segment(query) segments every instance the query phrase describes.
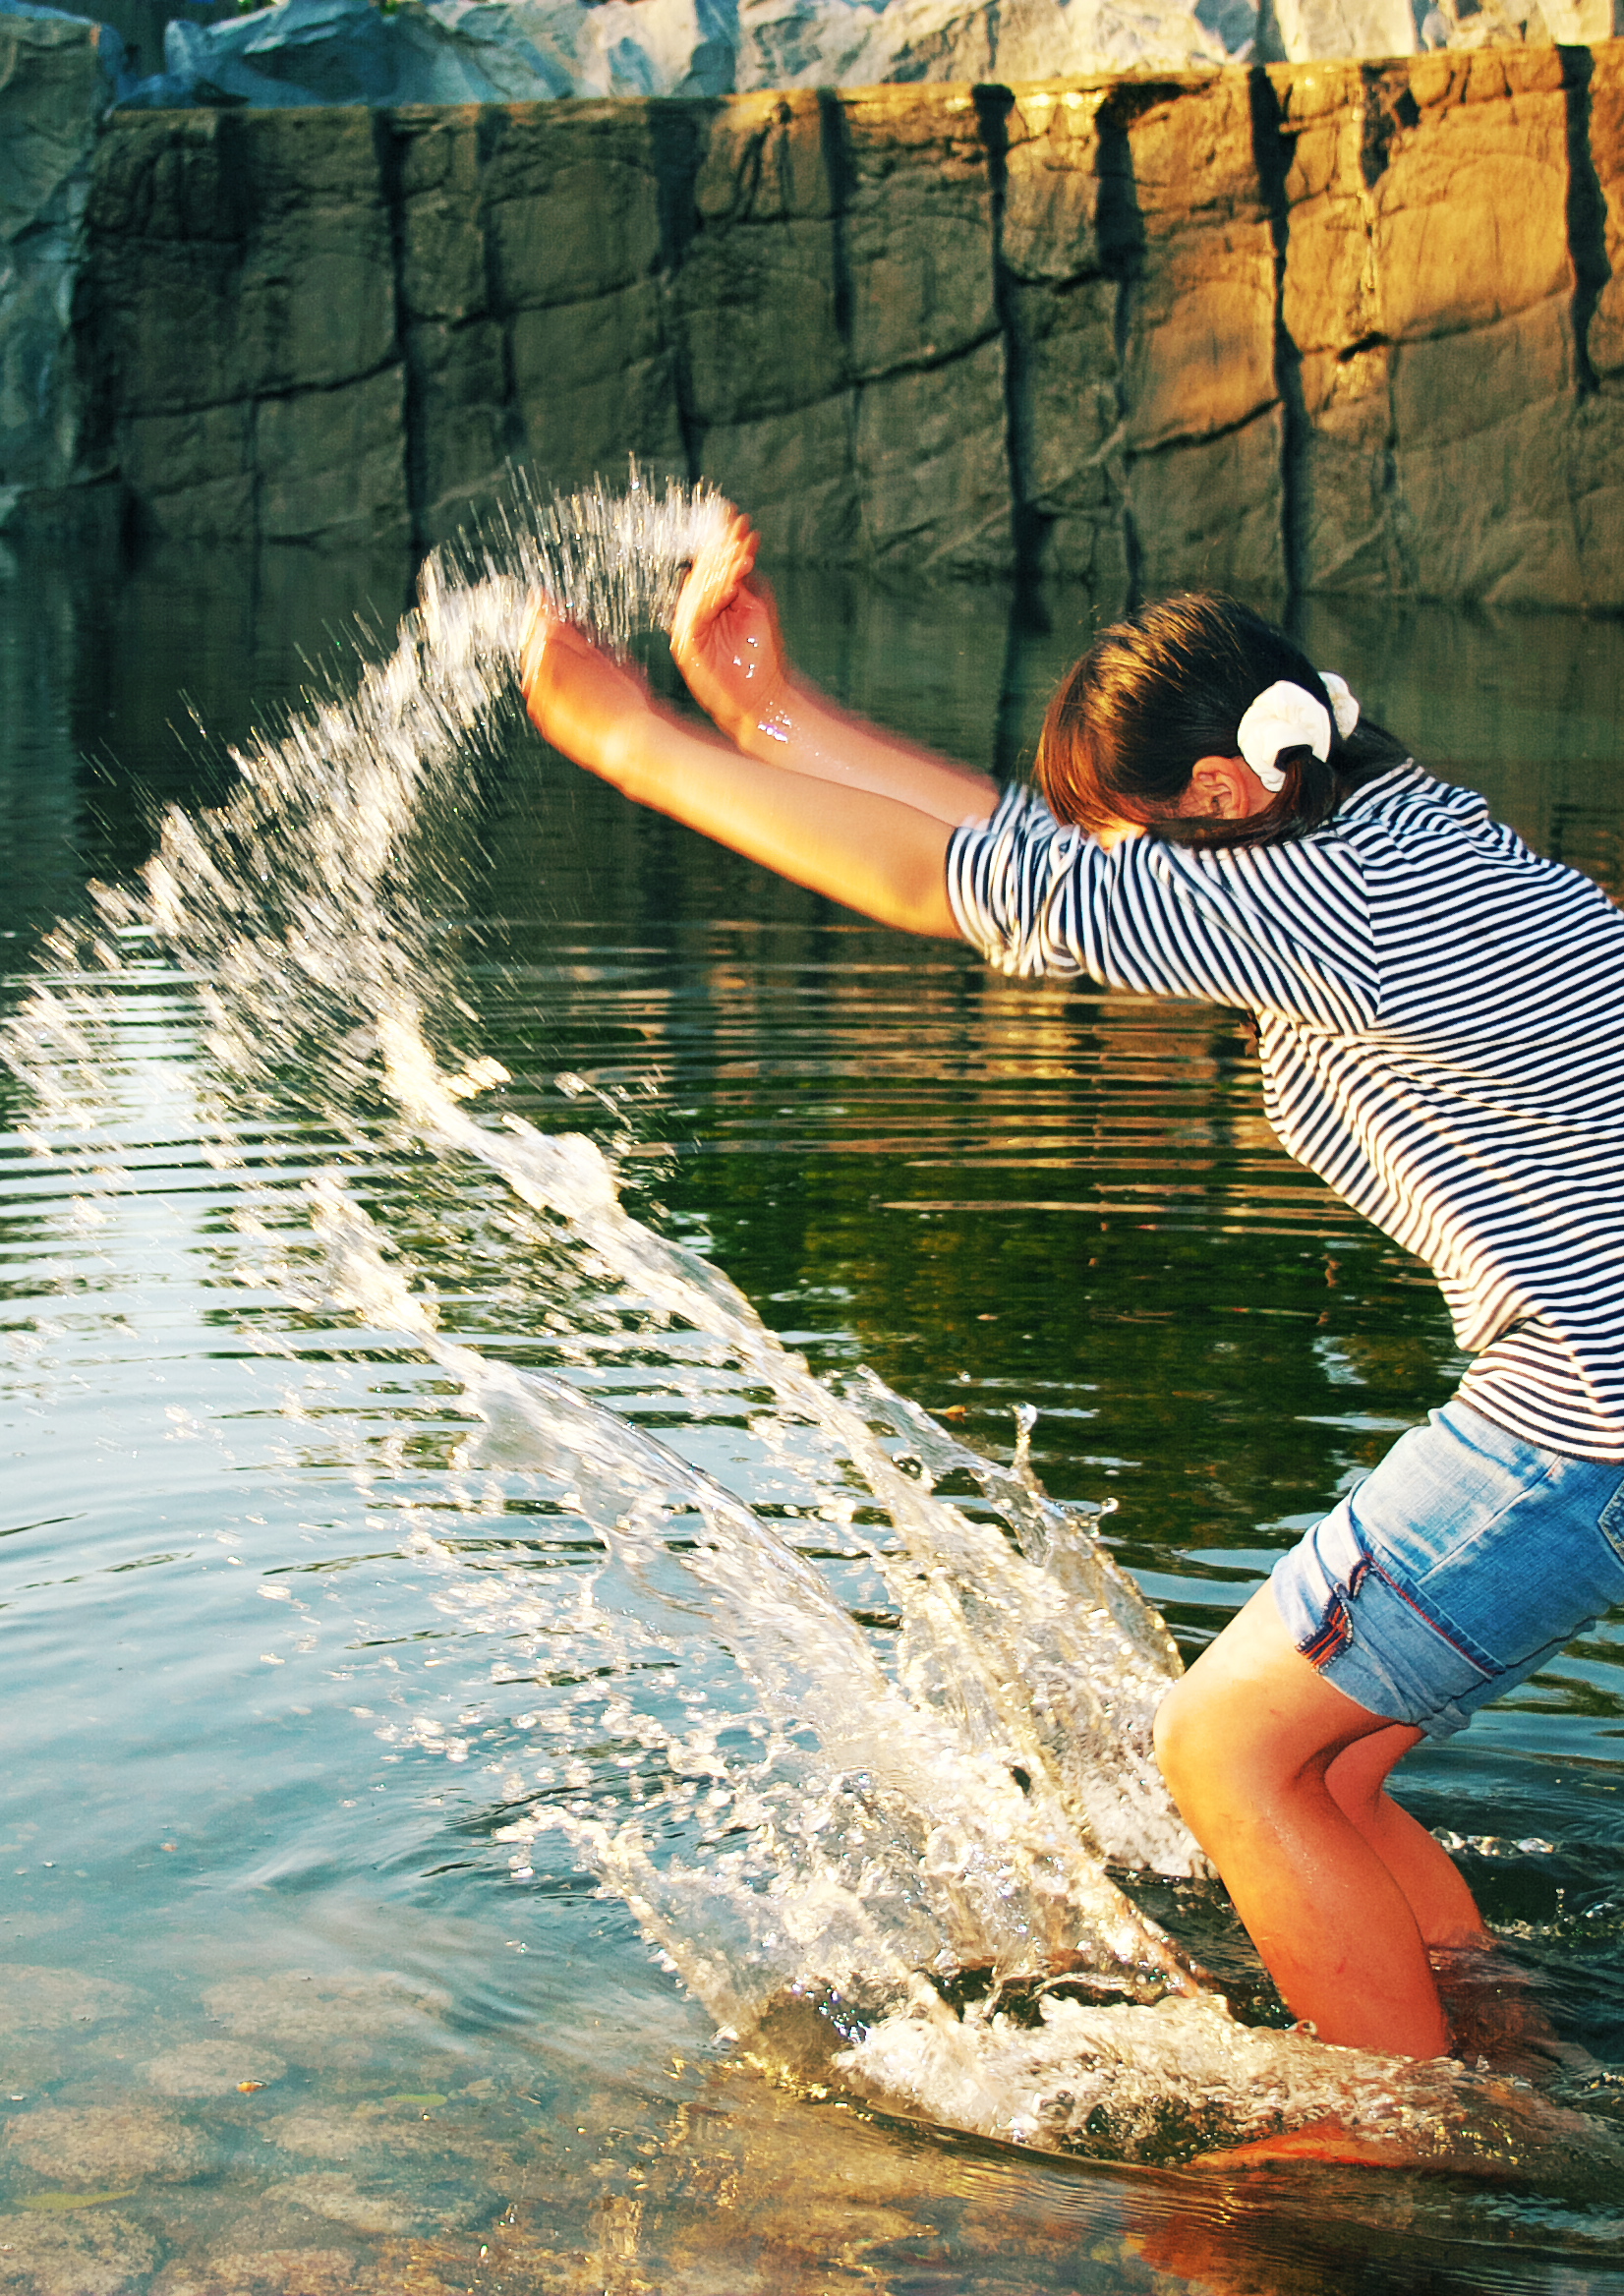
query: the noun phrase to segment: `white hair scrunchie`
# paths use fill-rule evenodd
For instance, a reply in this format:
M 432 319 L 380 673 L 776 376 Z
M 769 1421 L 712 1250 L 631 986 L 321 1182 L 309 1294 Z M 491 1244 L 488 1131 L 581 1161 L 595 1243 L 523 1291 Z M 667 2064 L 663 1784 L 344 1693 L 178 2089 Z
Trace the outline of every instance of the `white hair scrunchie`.
M 1287 777 L 1276 762 L 1281 751 L 1305 745 L 1322 763 L 1330 757 L 1333 712 L 1337 731 L 1345 741 L 1358 725 L 1361 706 L 1337 673 L 1319 672 L 1322 683 L 1331 700 L 1331 713 L 1306 689 L 1293 681 L 1277 681 L 1255 698 L 1241 720 L 1237 737 L 1240 753 L 1268 792 L 1279 793 Z

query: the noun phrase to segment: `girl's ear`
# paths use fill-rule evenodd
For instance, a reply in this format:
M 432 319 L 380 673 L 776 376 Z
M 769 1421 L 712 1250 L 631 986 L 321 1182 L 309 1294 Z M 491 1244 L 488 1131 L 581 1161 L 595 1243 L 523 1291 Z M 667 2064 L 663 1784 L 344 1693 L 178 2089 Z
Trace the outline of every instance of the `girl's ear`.
M 1274 799 L 1243 758 L 1211 756 L 1200 758 L 1192 768 L 1189 780 L 1177 809 L 1180 817 L 1232 820 L 1247 819 L 1271 806 Z

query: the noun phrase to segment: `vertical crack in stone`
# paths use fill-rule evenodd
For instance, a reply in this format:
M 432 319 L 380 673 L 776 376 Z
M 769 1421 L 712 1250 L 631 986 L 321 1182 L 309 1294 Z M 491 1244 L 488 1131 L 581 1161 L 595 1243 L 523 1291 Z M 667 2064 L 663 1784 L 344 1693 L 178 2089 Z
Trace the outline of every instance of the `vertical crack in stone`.
M 1117 431 L 1126 438 L 1131 416 L 1128 366 L 1135 294 L 1144 259 L 1145 228 L 1138 202 L 1129 126 L 1132 113 L 1152 97 L 1144 87 L 1114 88 L 1097 113 L 1099 190 L 1096 225 L 1102 271 L 1117 287 L 1114 327 Z M 1124 449 L 1121 506 L 1128 611 L 1136 607 L 1143 600 L 1143 548 L 1132 505 L 1131 461 Z
M 1409 85 L 1397 85 L 1409 68 L 1403 60 L 1391 64 L 1367 63 L 1361 66 L 1359 76 L 1361 176 L 1363 190 L 1360 201 L 1366 244 L 1367 275 L 1374 289 L 1378 210 L 1374 195 L 1387 169 L 1400 127 L 1413 131 L 1420 124 L 1421 112 Z M 1386 348 L 1389 366 L 1384 384 L 1385 418 L 1380 463 L 1380 493 L 1399 590 L 1406 595 L 1416 595 L 1421 587 L 1399 470 L 1398 433 L 1391 366 L 1397 347 L 1385 331 L 1364 334 L 1341 353 L 1346 361 L 1368 349 Z
M 513 120 L 508 108 L 489 104 L 478 108 L 475 126 L 476 176 L 479 187 L 479 233 L 483 316 L 496 326 L 501 394 L 499 438 L 508 462 L 517 463 L 529 460 L 517 368 L 513 346 L 513 315 L 503 297 L 486 189 L 490 173 Z
M 1287 181 L 1294 149 L 1278 93 L 1267 72 L 1257 67 L 1248 76 L 1254 163 L 1268 215 L 1274 258 L 1274 373 L 1282 413 L 1281 449 L 1281 548 L 1289 606 L 1306 585 L 1307 553 L 1305 485 L 1309 439 L 1300 350 L 1290 334 L 1285 316 L 1285 291 L 1290 220 Z
M 837 333 L 849 359 L 852 340 L 853 290 L 846 221 L 855 182 L 855 164 L 851 149 L 849 124 L 838 91 L 825 88 L 818 93 L 821 149 L 831 202 L 832 258 L 834 277 L 834 316 Z
M 697 416 L 683 329 L 673 324 L 672 291 L 688 246 L 703 227 L 698 202 L 698 176 L 713 124 L 723 105 L 715 100 L 645 99 L 650 153 L 657 189 L 660 237 L 660 266 L 664 276 L 667 339 L 670 343 L 677 422 L 689 483 L 697 483 L 702 474 L 703 432 Z
M 988 171 L 994 307 L 1004 349 L 1005 392 L 1005 445 L 1011 512 L 1012 556 L 1017 590 L 1029 590 L 1039 579 L 1045 520 L 1029 499 L 1032 463 L 1032 409 L 1026 348 L 1015 309 L 1015 283 L 1004 255 L 1004 226 L 1008 186 L 1009 123 L 1015 101 L 1010 88 L 983 85 L 974 90 L 975 110 Z
M 403 138 L 389 113 L 378 110 L 372 115 L 379 183 L 389 236 L 394 348 L 402 373 L 402 441 L 403 479 L 410 545 L 416 554 L 427 550 L 427 457 L 426 417 L 421 379 L 411 352 L 406 283 L 405 205 L 403 175 Z
M 1605 244 L 1605 201 L 1595 163 L 1591 138 L 1591 87 L 1595 62 L 1588 47 L 1569 46 L 1558 49 L 1562 60 L 1568 165 L 1566 219 L 1569 252 L 1574 273 L 1572 312 L 1576 382 L 1580 397 L 1595 395 L 1600 386 L 1589 350 L 1590 324 L 1612 274 Z

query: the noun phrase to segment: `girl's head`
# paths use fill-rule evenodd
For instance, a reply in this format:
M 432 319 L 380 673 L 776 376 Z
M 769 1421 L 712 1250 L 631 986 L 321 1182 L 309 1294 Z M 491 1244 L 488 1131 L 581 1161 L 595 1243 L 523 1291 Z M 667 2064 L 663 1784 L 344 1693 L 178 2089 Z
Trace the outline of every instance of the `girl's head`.
M 1046 712 L 1036 770 L 1044 797 L 1057 818 L 1105 835 L 1134 826 L 1186 843 L 1216 845 L 1273 842 L 1304 833 L 1327 818 L 1351 790 L 1407 758 L 1407 751 L 1383 729 L 1363 718 L 1346 736 L 1337 727 L 1332 693 L 1292 638 L 1233 600 L 1209 593 L 1185 593 L 1145 606 L 1107 630 L 1068 675 Z M 1242 757 L 1242 721 L 1269 689 L 1284 681 L 1324 708 L 1319 734 L 1329 753 L 1321 760 L 1307 739 L 1278 748 L 1259 781 Z M 1250 768 L 1260 763 L 1256 713 L 1247 730 Z M 1265 784 L 1283 775 L 1277 792 Z

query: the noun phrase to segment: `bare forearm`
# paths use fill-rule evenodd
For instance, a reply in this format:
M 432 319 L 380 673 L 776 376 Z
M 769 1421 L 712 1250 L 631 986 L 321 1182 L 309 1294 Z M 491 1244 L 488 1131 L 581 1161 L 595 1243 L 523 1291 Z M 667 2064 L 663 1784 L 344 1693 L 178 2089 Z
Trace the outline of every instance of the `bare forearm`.
M 765 764 L 851 789 L 894 798 L 952 827 L 988 819 L 998 802 L 998 786 L 990 777 L 907 741 L 839 708 L 809 683 L 790 675 L 763 710 L 743 716 L 728 728 L 741 751 Z
M 630 798 L 672 817 L 790 880 L 887 924 L 917 933 L 956 938 L 957 930 L 945 890 L 949 824 L 925 807 L 849 779 L 777 770 L 659 711 L 618 731 L 597 770 Z M 974 808 L 961 807 L 957 818 L 974 818 Z

